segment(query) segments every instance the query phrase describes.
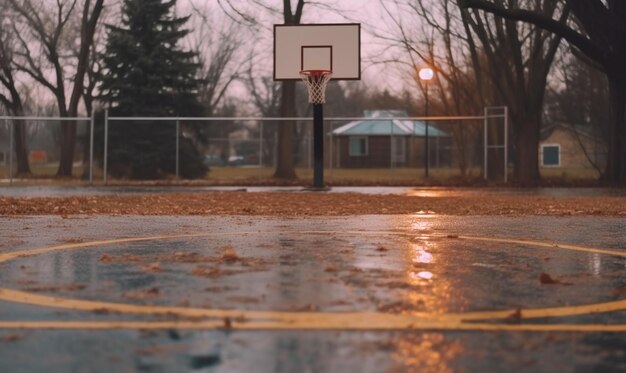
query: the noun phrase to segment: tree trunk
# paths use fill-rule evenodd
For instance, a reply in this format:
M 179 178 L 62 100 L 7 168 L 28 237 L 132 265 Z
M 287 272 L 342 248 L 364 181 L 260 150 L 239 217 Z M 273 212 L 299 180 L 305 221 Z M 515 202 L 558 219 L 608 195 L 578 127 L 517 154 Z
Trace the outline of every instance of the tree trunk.
M 81 21 L 80 44 L 75 75 L 68 108 L 65 110 L 65 99 L 59 100 L 60 117 L 76 117 L 78 114 L 78 107 L 84 92 L 84 77 L 89 66 L 89 53 L 93 44 L 95 31 L 99 18 L 104 6 L 104 0 L 96 0 L 92 9 L 90 6 L 91 0 L 84 0 L 83 11 Z M 77 121 L 64 121 L 62 125 L 61 152 L 59 167 L 57 173 L 57 177 L 71 177 L 76 141 L 76 137 Z M 58 86 L 62 88 L 62 83 Z
M 61 125 L 62 131 L 62 135 L 60 144 L 61 148 L 59 166 L 57 173 L 57 177 L 71 177 L 72 175 L 73 161 L 75 149 L 76 137 L 76 131 L 77 123 L 74 121 L 62 121 Z
M 295 123 L 294 121 L 280 121 L 278 125 L 277 165 L 273 177 L 281 179 L 297 179 L 294 167 L 293 150 Z M 280 117 L 296 117 L 295 102 L 295 81 L 284 81 L 282 84 L 281 94 Z
M 539 166 L 539 158 L 538 154 L 539 150 L 540 124 L 540 118 L 525 117 L 521 119 L 520 123 L 518 123 L 515 140 L 516 149 L 515 172 L 515 177 L 519 183 L 534 183 L 540 181 Z
M 608 160 L 604 177 L 605 181 L 617 183 L 622 183 L 626 181 L 626 79 L 617 74 L 608 73 L 610 98 L 611 118 L 612 122 L 609 129 Z
M 17 166 L 17 176 L 31 176 L 32 174 L 29 164 L 28 151 L 26 143 L 26 131 L 25 124 L 23 120 L 14 120 L 13 124 L 14 126 L 14 140 L 16 156 Z

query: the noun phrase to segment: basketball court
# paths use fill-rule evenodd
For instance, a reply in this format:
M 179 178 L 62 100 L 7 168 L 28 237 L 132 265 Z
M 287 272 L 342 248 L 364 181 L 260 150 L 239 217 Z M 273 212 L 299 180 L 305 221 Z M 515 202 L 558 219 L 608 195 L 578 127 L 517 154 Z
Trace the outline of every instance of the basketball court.
M 0 216 L 0 371 L 257 371 L 261 372 L 502 371 L 617 371 L 626 369 L 626 285 L 624 278 L 626 258 L 626 219 L 616 216 L 446 216 L 425 210 L 410 214 L 329 216 L 171 215 L 152 216 L 91 214 Z M 324 85 L 330 80 L 360 80 L 360 26 L 356 24 L 275 26 L 274 79 L 281 80 L 305 79 L 314 108 L 315 156 L 313 191 L 328 190 L 323 177 L 323 119 Z
M 552 370 L 567 367 L 622 367 L 626 315 L 623 297 L 624 245 L 624 220 L 616 218 L 483 217 L 469 218 L 418 214 L 410 216 L 375 216 L 296 218 L 234 216 L 230 217 L 55 217 L 1 218 L 2 236 L 7 238 L 1 252 L 0 325 L 2 329 L 2 370 L 36 371 L 51 367 L 67 370 L 86 365 L 118 370 L 173 369 L 183 363 L 194 369 L 278 371 L 308 370 L 312 371 L 349 370 L 382 371 L 422 366 L 427 370 L 501 368 Z

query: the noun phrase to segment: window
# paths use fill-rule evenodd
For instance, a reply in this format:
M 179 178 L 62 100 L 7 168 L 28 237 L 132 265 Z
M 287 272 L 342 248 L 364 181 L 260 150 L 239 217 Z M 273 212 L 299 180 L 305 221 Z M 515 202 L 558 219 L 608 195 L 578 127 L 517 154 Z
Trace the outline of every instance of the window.
M 365 156 L 368 154 L 367 143 L 367 137 L 349 137 L 349 156 Z
M 559 167 L 561 162 L 560 161 L 560 144 L 542 144 L 541 147 L 542 162 L 542 166 L 547 167 Z

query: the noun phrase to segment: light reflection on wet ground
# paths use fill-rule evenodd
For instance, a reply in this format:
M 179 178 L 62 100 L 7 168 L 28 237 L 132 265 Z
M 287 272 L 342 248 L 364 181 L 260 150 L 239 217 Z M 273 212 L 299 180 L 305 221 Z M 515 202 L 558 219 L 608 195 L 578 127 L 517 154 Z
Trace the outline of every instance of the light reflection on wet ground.
M 445 217 L 427 214 L 422 216 L 371 216 L 344 218 L 182 217 L 98 217 L 63 219 L 56 217 L 0 218 L 1 252 L 65 243 L 120 237 L 138 237 L 169 233 L 220 232 L 245 231 L 249 234 L 139 242 L 57 252 L 13 260 L 0 265 L 0 286 L 50 295 L 128 303 L 259 310 L 425 312 L 434 313 L 583 304 L 621 299 L 626 288 L 625 259 L 592 254 L 540 249 L 524 245 L 459 241 L 444 236 L 464 234 L 531 239 L 626 250 L 626 219 L 611 218 L 489 217 Z M 0 371 L 14 371 L 17 366 L 29 371 L 69 371 L 92 367 L 91 371 L 164 370 L 267 371 L 404 371 L 409 368 L 432 372 L 500 370 L 565 371 L 587 370 L 618 371 L 626 364 L 625 337 L 621 334 L 498 332 L 334 332 L 122 331 L 4 331 L 0 331 Z M 155 319 L 147 317 L 62 310 L 0 302 L 0 320 L 52 320 Z M 568 322 L 625 323 L 624 313 L 566 318 Z M 539 274 L 548 273 L 563 283 L 542 286 Z M 235 249 L 237 260 L 224 260 L 227 247 Z M 365 235 L 369 231 L 390 232 Z M 345 233 L 360 230 L 365 233 Z

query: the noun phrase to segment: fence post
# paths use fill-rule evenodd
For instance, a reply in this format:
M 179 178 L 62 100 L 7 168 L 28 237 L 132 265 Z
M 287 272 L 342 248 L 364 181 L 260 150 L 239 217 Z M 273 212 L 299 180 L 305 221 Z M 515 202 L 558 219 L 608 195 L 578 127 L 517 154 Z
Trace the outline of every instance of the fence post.
M 107 183 L 107 168 L 108 164 L 107 160 L 108 154 L 108 109 L 105 109 L 104 131 L 104 148 L 103 169 L 103 181 L 106 186 Z
M 13 121 L 13 123 L 9 125 L 9 185 L 12 185 L 13 173 L 13 158 L 14 136 L 13 136 L 15 121 Z M 9 123 L 7 119 L 5 119 L 5 124 Z
M 484 180 L 488 180 L 488 169 L 487 171 L 488 163 L 488 128 L 487 130 L 488 124 L 488 109 L 486 106 L 484 109 L 484 126 L 483 124 L 484 130 L 484 153 L 483 170 Z
M 176 146 L 175 163 L 176 161 L 175 168 L 176 177 L 178 180 L 179 176 L 179 143 L 180 123 L 180 119 L 176 119 Z
M 263 120 L 261 120 L 257 123 L 259 123 L 259 165 L 258 180 L 261 180 L 262 176 L 263 164 Z
M 390 157 L 389 162 L 390 160 L 389 166 L 388 181 L 390 184 L 393 178 L 393 120 L 391 120 L 390 123 L 390 134 L 389 138 L 390 144 L 389 142 L 390 148 Z M 368 158 L 369 156 L 369 145 L 368 147 Z
M 436 168 L 439 169 L 440 167 L 440 151 L 439 134 L 439 130 L 437 127 L 436 138 Z
M 92 111 L 91 117 L 90 120 L 90 145 L 89 150 L 90 148 L 89 161 L 89 184 L 93 186 L 93 155 L 94 149 L 93 151 L 94 143 L 94 123 L 95 111 Z
M 504 109 L 504 180 L 505 184 L 508 183 L 508 106 L 505 106 Z

